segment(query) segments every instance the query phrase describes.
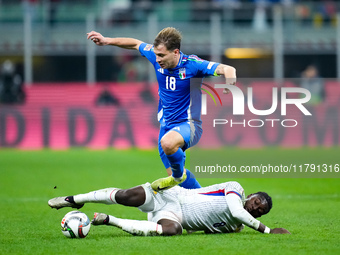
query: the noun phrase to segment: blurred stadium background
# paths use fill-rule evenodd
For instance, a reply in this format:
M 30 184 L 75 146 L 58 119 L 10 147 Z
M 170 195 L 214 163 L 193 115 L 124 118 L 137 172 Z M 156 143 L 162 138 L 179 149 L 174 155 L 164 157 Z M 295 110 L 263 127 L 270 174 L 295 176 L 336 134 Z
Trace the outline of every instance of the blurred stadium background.
M 188 54 L 196 54 L 203 58 L 236 66 L 240 84 L 244 86 L 258 86 L 259 90 L 288 82 L 292 86 L 305 86 L 312 92 L 314 112 L 320 112 L 317 121 L 320 125 L 314 125 L 317 141 L 314 145 L 331 144 L 324 139 L 333 139 L 331 145 L 339 145 L 339 122 L 338 118 L 340 66 L 340 36 L 339 15 L 340 5 L 339 1 L 265 0 L 194 0 L 190 1 L 180 0 L 73 0 L 0 0 L 0 58 L 1 70 L 0 93 L 1 97 L 0 114 L 0 147 L 12 147 L 25 149 L 83 147 L 103 148 L 112 147 L 129 147 L 152 148 L 156 145 L 158 125 L 156 120 L 157 88 L 153 67 L 136 52 L 112 47 L 98 47 L 86 39 L 86 32 L 96 30 L 107 36 L 133 37 L 151 43 L 158 31 L 167 26 L 177 27 L 184 35 L 182 51 Z M 326 138 L 327 127 L 320 120 L 332 118 L 333 138 Z M 303 85 L 303 77 L 313 80 L 316 85 Z

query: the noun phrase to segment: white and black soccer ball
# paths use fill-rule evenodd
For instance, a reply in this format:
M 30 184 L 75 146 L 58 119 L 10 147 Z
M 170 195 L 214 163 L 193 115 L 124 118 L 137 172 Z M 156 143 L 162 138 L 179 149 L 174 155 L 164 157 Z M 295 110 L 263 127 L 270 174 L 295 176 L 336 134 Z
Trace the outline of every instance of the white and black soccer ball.
M 86 214 L 79 211 L 71 211 L 64 216 L 61 222 L 61 230 L 64 235 L 69 238 L 85 238 L 88 234 L 90 230 L 91 224 L 90 225 L 90 220 Z

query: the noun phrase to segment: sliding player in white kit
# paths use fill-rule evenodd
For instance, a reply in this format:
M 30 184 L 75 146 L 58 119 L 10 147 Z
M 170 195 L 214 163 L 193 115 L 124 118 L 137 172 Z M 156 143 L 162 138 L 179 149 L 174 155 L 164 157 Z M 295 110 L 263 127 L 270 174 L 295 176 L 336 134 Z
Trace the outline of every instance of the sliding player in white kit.
M 78 195 L 65 197 L 57 197 L 47 201 L 50 207 L 58 209 L 65 207 L 81 208 L 86 203 L 90 203 L 119 204 L 127 206 L 137 207 L 142 211 L 148 213 L 148 221 L 122 219 L 102 213 L 95 213 L 92 225 L 112 225 L 134 235 L 152 236 L 155 235 L 175 235 L 182 234 L 183 229 L 190 231 L 204 231 L 207 233 L 225 233 L 238 232 L 242 230 L 244 225 L 263 233 L 290 233 L 286 229 L 280 228 L 270 229 L 256 219 L 269 212 L 272 206 L 271 196 L 264 192 L 260 192 L 250 195 L 246 198 L 242 187 L 239 183 L 232 181 L 197 189 L 188 190 L 178 186 L 158 193 L 154 192 L 149 183 L 129 189 L 124 190 L 115 188 L 109 188 Z

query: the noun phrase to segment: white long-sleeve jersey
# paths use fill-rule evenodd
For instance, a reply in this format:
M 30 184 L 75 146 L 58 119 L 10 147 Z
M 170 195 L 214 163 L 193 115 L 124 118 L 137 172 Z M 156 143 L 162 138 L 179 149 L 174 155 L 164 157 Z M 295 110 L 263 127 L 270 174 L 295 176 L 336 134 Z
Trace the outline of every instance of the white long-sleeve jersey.
M 175 212 L 181 220 L 181 223 L 184 229 L 189 230 L 199 231 L 201 230 L 212 233 L 222 233 L 237 232 L 243 229 L 243 224 L 244 224 L 257 230 L 261 222 L 257 220 L 244 209 L 245 197 L 244 190 L 238 182 L 231 181 L 202 188 L 199 189 L 189 190 L 178 187 L 176 187 L 165 192 L 176 196 L 180 205 L 181 212 Z

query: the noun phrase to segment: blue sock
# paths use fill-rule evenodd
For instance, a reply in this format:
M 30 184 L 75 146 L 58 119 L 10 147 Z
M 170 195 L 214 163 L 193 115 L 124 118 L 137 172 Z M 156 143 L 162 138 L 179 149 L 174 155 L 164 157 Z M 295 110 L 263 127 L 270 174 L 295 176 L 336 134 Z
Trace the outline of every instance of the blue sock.
M 171 155 L 167 155 L 172 171 L 172 175 L 174 178 L 178 178 L 182 177 L 184 169 L 184 153 L 182 149 L 180 148 L 178 148 L 178 149 L 175 153 Z
M 196 179 L 193 173 L 192 173 L 187 169 L 186 168 L 187 179 L 182 183 L 178 185 L 180 186 L 187 189 L 194 189 L 201 188 L 201 186 Z

